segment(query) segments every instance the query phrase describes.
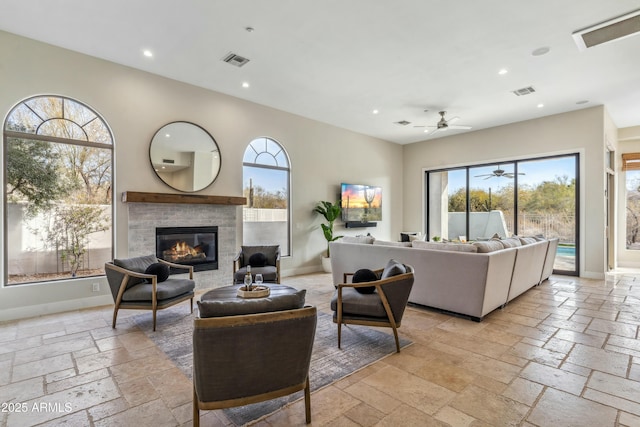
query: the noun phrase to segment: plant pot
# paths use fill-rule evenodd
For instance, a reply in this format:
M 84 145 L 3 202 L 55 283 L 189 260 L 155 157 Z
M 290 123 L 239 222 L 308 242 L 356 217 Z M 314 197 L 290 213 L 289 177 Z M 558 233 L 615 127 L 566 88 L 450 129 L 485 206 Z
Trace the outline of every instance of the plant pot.
M 328 273 L 332 272 L 331 264 L 331 260 L 330 257 L 322 256 L 322 266 L 324 271 Z

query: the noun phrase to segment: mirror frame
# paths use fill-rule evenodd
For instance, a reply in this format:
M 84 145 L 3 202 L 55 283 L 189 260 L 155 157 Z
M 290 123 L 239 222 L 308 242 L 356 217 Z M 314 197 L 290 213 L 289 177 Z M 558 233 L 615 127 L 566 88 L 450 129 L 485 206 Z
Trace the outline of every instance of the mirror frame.
M 154 134 L 149 145 L 149 160 L 156 176 L 166 185 L 178 191 L 190 193 L 201 191 L 213 184 L 219 175 L 222 165 L 222 159 L 219 145 L 213 136 L 205 129 L 203 127 L 191 122 L 183 121 L 174 121 L 161 126 Z M 211 178 L 206 185 L 199 186 L 199 188 L 188 189 L 180 188 L 173 183 L 167 182 L 158 171 L 154 163 L 153 158 L 154 142 L 157 146 L 161 141 L 162 135 L 169 134 L 172 133 L 166 131 L 176 124 L 183 125 L 189 125 L 204 133 L 203 137 L 208 136 L 209 140 L 202 138 L 200 142 L 205 143 L 209 142 L 211 145 L 212 151 L 217 151 L 218 157 L 218 168 L 216 172 Z M 188 166 L 177 167 L 176 170 L 183 169 L 193 169 L 193 164 L 191 161 Z M 182 153 L 179 151 L 175 151 L 176 154 Z M 167 163 L 168 165 L 172 163 Z

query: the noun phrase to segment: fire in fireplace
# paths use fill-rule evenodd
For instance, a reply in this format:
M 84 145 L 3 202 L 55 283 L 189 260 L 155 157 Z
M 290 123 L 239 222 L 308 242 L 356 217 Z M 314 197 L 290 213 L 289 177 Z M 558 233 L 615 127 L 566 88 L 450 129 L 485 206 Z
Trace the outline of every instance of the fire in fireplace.
M 194 266 L 194 271 L 218 269 L 217 226 L 205 226 L 203 227 L 172 227 L 156 228 L 156 256 L 170 262 Z M 176 270 L 171 273 L 178 273 L 182 271 Z

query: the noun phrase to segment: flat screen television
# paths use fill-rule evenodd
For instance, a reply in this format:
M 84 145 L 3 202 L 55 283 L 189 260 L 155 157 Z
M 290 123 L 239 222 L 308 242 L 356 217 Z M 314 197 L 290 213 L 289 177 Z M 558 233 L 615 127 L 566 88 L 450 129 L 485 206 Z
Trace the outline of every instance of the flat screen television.
M 368 223 L 382 220 L 382 188 L 377 186 L 341 183 L 341 196 L 342 220 L 347 223 L 354 222 Z

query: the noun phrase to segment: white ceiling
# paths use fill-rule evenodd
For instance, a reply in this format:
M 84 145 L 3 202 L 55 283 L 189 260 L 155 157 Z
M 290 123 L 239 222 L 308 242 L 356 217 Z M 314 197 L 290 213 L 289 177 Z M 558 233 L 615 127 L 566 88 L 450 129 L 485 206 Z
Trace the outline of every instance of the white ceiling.
M 0 29 L 202 87 L 401 144 L 425 140 L 468 130 L 449 130 L 430 137 L 414 125 L 436 125 L 439 110 L 447 110 L 449 117 L 460 116 L 459 124 L 472 126 L 474 130 L 604 104 L 618 128 L 640 125 L 640 34 L 579 52 L 571 33 L 640 8 L 640 0 L 465 0 L 450 2 L 439 0 L 258 0 L 113 0 L 98 2 L 82 0 L 1 0 Z M 220 60 L 230 51 L 250 59 L 249 63 L 239 69 Z M 511 91 L 533 85 L 535 94 L 517 97 Z M 532 56 L 532 51 L 545 46 L 551 49 L 545 56 Z M 142 56 L 143 49 L 154 51 L 152 59 Z M 413 123 L 405 127 L 394 123 L 402 119 Z M 504 75 L 497 74 L 502 67 L 510 71 Z M 249 89 L 241 86 L 244 81 L 251 83 Z

